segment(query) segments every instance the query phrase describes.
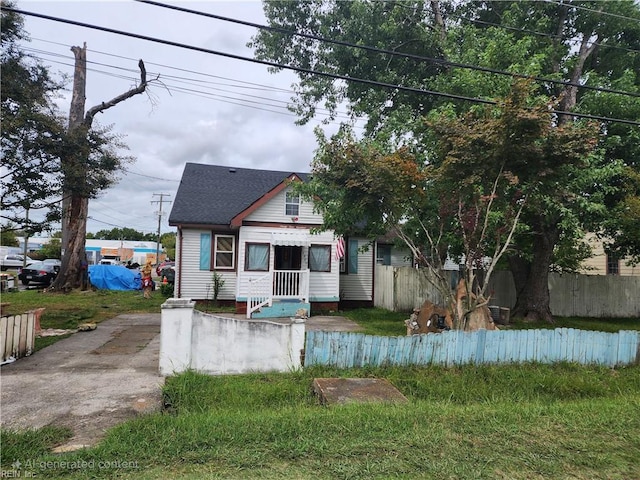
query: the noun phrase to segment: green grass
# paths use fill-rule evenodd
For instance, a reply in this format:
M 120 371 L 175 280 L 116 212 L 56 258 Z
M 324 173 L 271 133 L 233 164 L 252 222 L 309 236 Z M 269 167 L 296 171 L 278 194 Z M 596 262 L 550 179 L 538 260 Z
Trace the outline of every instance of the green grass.
M 151 299 L 144 299 L 141 291 L 109 291 L 105 290 L 91 291 L 74 291 L 67 294 L 46 292 L 38 290 L 28 290 L 24 291 L 4 293 L 1 301 L 9 303 L 6 315 L 16 315 L 41 307 L 45 308 L 41 318 L 41 328 L 46 329 L 51 328 L 56 329 L 75 330 L 79 324 L 87 322 L 94 322 L 98 323 L 125 313 L 160 313 L 160 306 L 167 299 L 158 290 L 154 291 Z M 59 335 L 61 336 L 36 337 L 35 352 L 69 336 L 70 335 Z
M 42 328 L 72 329 L 76 328 L 78 324 L 90 321 L 99 323 L 104 320 L 126 313 L 160 313 L 160 306 L 166 299 L 158 291 L 154 291 L 151 299 L 144 299 L 141 291 L 110 291 L 106 290 L 90 291 L 75 291 L 68 294 L 46 292 L 34 290 L 3 294 L 3 301 L 10 304 L 7 310 L 9 315 L 21 314 L 29 310 L 43 307 L 45 310 L 41 318 L 41 324 Z
M 46 454 L 42 446 L 29 443 L 26 434 L 2 433 L 2 467 L 6 469 L 16 459 L 33 459 L 38 466 L 48 461 L 73 462 L 77 466 L 119 461 L 121 468 L 68 468 L 33 469 L 38 478 L 116 478 L 139 479 L 183 478 L 266 478 L 297 479 L 442 478 L 551 479 L 640 478 L 640 366 L 613 369 L 562 364 L 554 365 L 490 366 L 362 369 L 346 371 L 318 368 L 286 374 L 260 374 L 214 377 L 189 372 L 167 379 L 164 393 L 168 408 L 167 412 L 143 416 L 112 429 L 102 443 L 94 448 L 61 455 Z M 405 405 L 358 404 L 322 407 L 311 393 L 312 378 L 330 376 L 388 377 L 410 400 Z
M 167 379 L 164 390 L 165 410 L 161 413 L 145 415 L 117 426 L 94 448 L 63 454 L 50 454 L 51 448 L 70 440 L 70 431 L 53 426 L 27 432 L 0 431 L 2 471 L 11 471 L 14 461 L 32 462 L 20 472 L 37 474 L 37 478 L 97 478 L 154 479 L 174 478 L 377 479 L 444 479 L 623 479 L 640 478 L 640 366 L 613 369 L 595 366 L 526 364 L 497 366 L 364 368 L 345 371 L 321 367 L 285 374 L 262 374 L 227 376 L 207 376 L 190 372 Z M 30 291 L 2 296 L 16 313 L 44 306 L 43 327 L 68 328 L 86 321 L 100 321 L 126 312 L 158 312 L 165 298 L 155 291 L 152 300 L 145 300 L 139 292 L 78 292 L 68 295 Z M 311 392 L 313 377 L 387 377 L 410 401 L 404 405 L 357 404 L 322 407 Z M 376 309 L 361 309 L 338 313 L 360 323 L 368 334 L 405 335 L 404 314 Z M 638 320 L 557 319 L 556 325 L 609 331 L 640 328 Z M 528 323 L 516 328 L 531 328 Z
M 406 335 L 406 326 L 403 322 L 409 318 L 410 314 L 402 312 L 393 312 L 380 308 L 360 308 L 358 309 L 348 310 L 337 312 L 336 315 L 344 316 L 357 323 L 363 328 L 362 333 L 370 335 L 378 335 L 391 336 Z
M 406 335 L 406 328 L 404 321 L 409 318 L 410 313 L 402 312 L 392 312 L 379 308 L 362 308 L 337 312 L 336 315 L 344 316 L 354 321 L 363 327 L 363 333 L 371 335 L 400 336 Z M 508 326 L 499 326 L 499 328 L 518 329 L 525 329 L 542 328 L 546 329 L 565 328 L 571 328 L 609 332 L 616 332 L 620 330 L 640 330 L 640 318 L 605 318 L 555 317 L 555 324 L 535 323 L 520 321 L 515 321 Z

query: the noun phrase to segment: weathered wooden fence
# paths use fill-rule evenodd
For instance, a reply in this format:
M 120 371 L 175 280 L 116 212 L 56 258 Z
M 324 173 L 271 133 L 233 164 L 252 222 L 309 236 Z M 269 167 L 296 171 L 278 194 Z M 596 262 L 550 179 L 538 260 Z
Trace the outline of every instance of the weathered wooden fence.
M 550 306 L 553 314 L 560 316 L 605 317 L 640 317 L 640 277 L 635 276 L 595 275 L 576 275 L 551 273 L 549 278 Z M 428 280 L 424 271 L 408 267 L 376 266 L 374 305 L 394 311 L 409 311 L 420 306 L 426 300 L 439 304 L 443 303 L 441 296 Z M 506 270 L 493 273 L 488 292 L 491 296 L 491 304 L 509 308 L 513 308 L 516 298 L 515 289 L 511 273 Z
M 448 366 L 468 364 L 511 363 L 537 362 L 542 363 L 571 362 L 612 366 L 640 363 L 640 331 L 621 331 L 617 333 L 598 332 L 564 328 L 551 330 L 542 329 L 493 331 L 481 330 L 472 332 L 450 331 L 438 334 L 426 334 L 403 337 L 385 337 L 343 332 L 308 331 L 306 337 L 304 366 L 323 365 L 344 368 L 391 365 L 426 365 L 431 364 Z
M 1 358 L 0 363 L 4 364 L 21 357 L 30 355 L 34 351 L 36 327 L 36 314 L 33 312 L 28 312 L 20 315 L 0 317 L 0 350 Z

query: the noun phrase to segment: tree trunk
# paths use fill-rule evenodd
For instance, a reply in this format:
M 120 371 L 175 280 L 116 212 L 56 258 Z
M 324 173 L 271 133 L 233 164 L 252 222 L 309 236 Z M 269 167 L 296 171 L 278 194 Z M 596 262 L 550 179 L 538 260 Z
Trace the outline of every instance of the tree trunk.
M 511 271 L 514 283 L 516 295 L 516 302 L 513 308 L 513 312 L 519 311 L 521 306 L 520 303 L 526 291 L 527 285 L 527 280 L 530 274 L 531 264 L 530 262 L 520 256 L 512 255 L 508 257 L 509 266 Z
M 549 226 L 543 226 L 539 224 L 538 232 L 533 244 L 533 258 L 530 264 L 522 259 L 509 263 L 516 270 L 512 270 L 518 296 L 512 315 L 518 317 L 522 317 L 529 321 L 544 321 L 554 323 L 550 306 L 550 296 L 548 284 L 550 267 L 552 262 L 554 249 L 559 237 L 559 229 L 557 225 Z M 521 283 L 524 278 L 524 284 Z
M 81 285 L 82 279 L 81 264 L 84 254 L 88 208 L 88 198 L 82 197 L 84 193 L 77 183 L 84 175 L 84 148 L 79 147 L 87 142 L 83 126 L 86 92 L 86 43 L 81 47 L 75 46 L 71 48 L 75 57 L 74 81 L 70 109 L 68 131 L 68 138 L 76 140 L 78 148 L 68 152 L 61 162 L 65 174 L 63 190 L 62 227 L 62 240 L 61 244 L 62 264 L 59 273 L 51 286 L 51 290 L 68 291 Z M 82 235 L 81 242 L 78 235 Z
M 69 239 L 66 252 L 63 259 L 59 275 L 57 276 L 52 288 L 56 290 L 66 292 L 82 285 L 84 272 L 82 268 L 82 261 L 85 255 L 85 246 L 86 230 L 88 210 L 88 199 L 79 195 L 73 195 L 69 204 L 69 220 L 67 224 Z

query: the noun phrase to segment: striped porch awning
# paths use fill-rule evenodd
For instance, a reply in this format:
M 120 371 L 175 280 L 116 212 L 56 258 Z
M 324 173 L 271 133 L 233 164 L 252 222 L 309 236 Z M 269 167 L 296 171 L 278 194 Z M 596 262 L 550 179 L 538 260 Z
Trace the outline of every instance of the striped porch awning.
M 278 246 L 302 246 L 306 247 L 310 246 L 311 242 L 309 234 L 304 232 L 273 232 L 271 236 L 271 244 Z

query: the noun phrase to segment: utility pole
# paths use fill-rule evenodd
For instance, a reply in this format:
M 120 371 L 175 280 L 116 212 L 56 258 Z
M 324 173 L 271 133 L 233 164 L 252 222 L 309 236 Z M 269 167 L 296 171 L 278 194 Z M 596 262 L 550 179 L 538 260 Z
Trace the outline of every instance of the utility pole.
M 164 197 L 168 197 L 171 195 L 164 193 L 155 193 L 151 195 L 159 197 L 159 200 L 152 200 L 151 202 L 152 204 L 157 203 L 159 204 L 158 219 L 157 243 L 156 254 L 156 268 L 159 264 L 160 239 L 161 233 L 162 206 L 164 202 L 170 203 L 170 200 L 164 200 Z

